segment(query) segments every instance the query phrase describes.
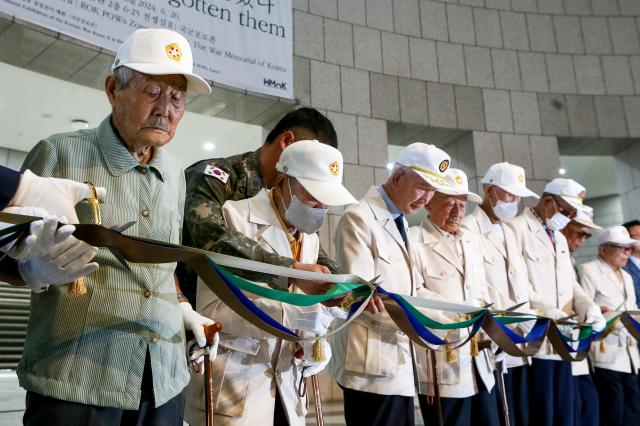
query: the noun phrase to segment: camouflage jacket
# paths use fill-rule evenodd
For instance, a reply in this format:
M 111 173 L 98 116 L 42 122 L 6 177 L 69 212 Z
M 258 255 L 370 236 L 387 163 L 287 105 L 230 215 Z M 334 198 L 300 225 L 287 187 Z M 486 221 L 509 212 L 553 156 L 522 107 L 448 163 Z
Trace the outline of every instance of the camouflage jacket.
M 281 266 L 290 267 L 295 260 L 266 251 L 255 241 L 236 231 L 227 230 L 222 213 L 222 206 L 228 200 L 243 200 L 254 196 L 266 186 L 260 175 L 260 148 L 258 150 L 225 158 L 204 160 L 196 163 L 186 169 L 186 193 L 183 234 L 183 244 L 198 248 Z M 194 277 L 186 277 L 183 272 L 180 277 L 182 289 L 190 300 L 195 288 Z M 318 263 L 326 266 L 334 273 L 339 272 L 339 266 L 320 248 Z M 259 280 L 275 287 L 272 279 L 261 274 L 241 273 L 247 279 Z

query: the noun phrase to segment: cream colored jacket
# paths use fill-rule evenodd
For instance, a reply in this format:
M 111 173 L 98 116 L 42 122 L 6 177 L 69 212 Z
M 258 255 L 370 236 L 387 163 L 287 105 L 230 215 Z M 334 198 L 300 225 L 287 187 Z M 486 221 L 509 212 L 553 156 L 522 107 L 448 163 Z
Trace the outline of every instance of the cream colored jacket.
M 297 391 L 302 371 L 301 361 L 294 357 L 295 348 L 293 343 L 276 338 L 252 325 L 230 309 L 199 280 L 197 296 L 197 312 L 222 323 L 223 327 L 218 354 L 213 364 L 214 394 L 216 408 L 215 425 L 263 425 L 272 424 L 275 404 L 275 391 L 280 393 L 290 425 L 304 425 L 307 408 L 306 397 L 299 397 Z M 226 202 L 222 208 L 227 227 L 253 239 L 266 249 L 283 256 L 292 257 L 290 246 L 287 237 L 271 204 L 267 190 L 263 190 L 253 197 L 243 200 Z M 186 392 L 185 420 L 192 425 L 205 425 L 204 379 L 202 375 L 194 373 Z M 255 303 L 273 318 L 287 325 L 288 317 L 295 314 L 295 308 L 283 303 L 258 298 Z M 319 240 L 317 234 L 304 234 L 300 261 L 304 263 L 316 263 L 319 249 Z
M 413 351 L 409 338 L 399 331 L 386 312 L 374 315 L 365 312 L 344 329 L 337 333 L 330 341 L 333 355 L 328 370 L 338 383 L 346 388 L 378 394 L 411 396 L 415 395 Z M 377 187 L 372 187 L 358 205 L 350 206 L 339 220 L 335 234 L 336 257 L 346 273 L 352 273 L 368 280 L 378 276 L 383 288 L 389 291 L 407 295 L 416 295 L 416 277 L 412 258 Z
M 626 271 L 622 270 L 623 283 L 618 282 L 613 269 L 600 258 L 580 265 L 579 269 L 581 284 L 588 296 L 592 298 L 598 306 L 605 306 L 613 310 L 638 310 L 632 278 Z M 604 348 L 597 342 L 592 345 L 590 354 L 595 367 L 627 373 L 637 373 L 640 366 L 640 357 L 635 339 L 619 324 L 604 339 Z
M 522 312 L 529 312 L 529 283 L 527 274 L 526 265 L 513 230 L 506 225 L 502 223 L 503 239 L 493 231 L 491 220 L 478 205 L 473 212 L 465 217 L 462 222 L 462 228 L 480 236 L 481 254 L 484 264 L 489 295 L 489 299 L 497 309 L 506 309 L 521 303 L 525 303 L 517 311 Z M 524 357 L 508 357 L 504 364 L 509 368 L 528 364 L 528 359 Z M 523 331 L 515 327 L 515 331 L 522 335 Z
M 455 251 L 455 242 L 448 242 L 443 233 L 426 217 L 421 226 L 410 228 L 410 240 L 414 249 L 416 267 L 422 279 L 425 288 L 440 295 L 449 302 L 480 306 L 489 300 L 489 293 L 485 281 L 485 271 L 482 257 L 478 255 L 481 251 L 479 238 L 471 232 L 460 230 L 459 239 L 462 251 L 462 260 Z M 475 357 L 471 356 L 469 343 L 456 350 L 457 361 L 447 362 L 445 351 L 436 352 L 436 357 L 441 396 L 449 398 L 466 398 L 478 393 L 480 386 L 474 373 L 474 364 L 486 388 L 491 390 L 494 385 L 493 366 L 492 356 L 488 350 L 483 350 Z M 433 383 L 430 359 L 425 350 L 418 350 L 418 376 L 421 382 L 421 389 L 429 389 Z M 446 337 L 451 341 L 461 340 L 468 336 L 468 329 L 447 331 Z
M 568 313 L 576 312 L 579 319 L 584 320 L 588 307 L 595 305 L 586 294 L 575 279 L 575 275 L 566 238 L 559 232 L 554 233 L 556 243 L 554 247 L 542 224 L 529 209 L 525 209 L 521 214 L 508 223 L 515 235 L 522 255 L 525 261 L 530 285 L 529 295 L 531 308 L 540 311 L 545 312 L 553 308 L 561 309 Z M 562 359 L 552 352 L 550 344 L 545 342 L 538 353 L 533 357 L 538 358 L 557 360 Z

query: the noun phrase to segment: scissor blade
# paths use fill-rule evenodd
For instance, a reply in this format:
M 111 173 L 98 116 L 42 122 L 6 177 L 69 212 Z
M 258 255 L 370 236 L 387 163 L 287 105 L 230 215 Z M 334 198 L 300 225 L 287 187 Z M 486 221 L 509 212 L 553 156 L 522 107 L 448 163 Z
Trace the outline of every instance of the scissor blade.
M 507 312 L 511 312 L 515 311 L 527 303 L 526 301 L 525 301 L 510 307 L 505 310 Z
M 109 250 L 124 268 L 130 272 L 132 272 L 131 268 L 129 266 L 124 257 L 117 249 L 109 248 L 108 247 Z
M 110 229 L 120 233 L 124 232 L 126 230 L 132 226 L 137 222 L 135 221 L 131 221 L 121 225 L 116 225 L 112 227 L 108 228 Z

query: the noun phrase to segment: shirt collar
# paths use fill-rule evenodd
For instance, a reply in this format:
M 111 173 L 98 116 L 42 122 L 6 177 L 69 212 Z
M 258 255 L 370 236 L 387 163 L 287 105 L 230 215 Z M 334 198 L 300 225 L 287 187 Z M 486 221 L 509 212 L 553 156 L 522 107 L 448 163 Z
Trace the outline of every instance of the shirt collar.
M 390 198 L 385 190 L 382 185 L 378 187 L 378 191 L 385 203 L 387 208 L 389 211 L 393 219 L 395 219 L 399 216 L 402 215 L 402 211 L 396 207 L 396 206 Z
M 154 152 L 151 160 L 148 165 L 139 164 L 127 149 L 116 133 L 111 122 L 111 114 L 102 121 L 97 130 L 98 144 L 109 172 L 114 176 L 119 176 L 135 168 L 139 170 L 148 169 L 152 170 L 160 180 L 164 182 L 164 174 L 162 170 L 164 167 L 164 163 L 163 159 L 165 154 L 161 148 L 154 148 Z

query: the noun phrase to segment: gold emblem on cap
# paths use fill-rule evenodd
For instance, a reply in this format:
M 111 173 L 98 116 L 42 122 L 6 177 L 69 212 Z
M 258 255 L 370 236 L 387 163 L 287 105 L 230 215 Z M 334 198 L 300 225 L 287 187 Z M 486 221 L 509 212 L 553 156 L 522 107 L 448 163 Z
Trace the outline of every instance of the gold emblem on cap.
M 444 173 L 447 169 L 449 165 L 449 160 L 444 160 L 440 163 L 439 167 L 439 171 L 442 173 Z
M 335 161 L 329 164 L 329 169 L 330 173 L 334 176 L 338 176 L 339 174 L 339 161 Z
M 166 46 L 165 45 L 165 50 L 167 54 L 167 55 L 170 59 L 178 62 L 180 61 L 182 56 L 182 52 L 178 44 L 176 43 L 172 43 Z
M 458 175 L 456 176 L 455 177 L 455 183 L 460 186 L 461 184 L 462 186 L 463 181 L 462 176 Z
M 523 174 L 519 174 L 517 178 L 520 183 L 524 182 L 524 176 Z

